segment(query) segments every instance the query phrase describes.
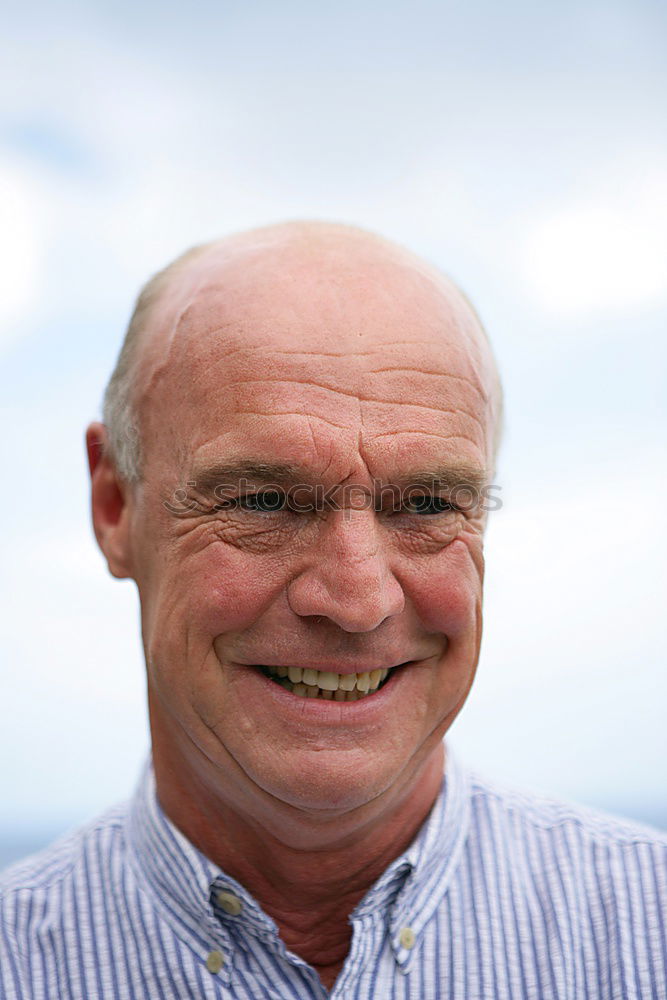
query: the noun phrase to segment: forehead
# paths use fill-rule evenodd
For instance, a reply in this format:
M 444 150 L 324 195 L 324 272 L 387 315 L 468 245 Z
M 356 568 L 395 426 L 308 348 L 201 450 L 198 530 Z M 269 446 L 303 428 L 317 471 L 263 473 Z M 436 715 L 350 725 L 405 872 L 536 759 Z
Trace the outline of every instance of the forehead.
M 150 346 L 141 402 L 145 439 L 163 444 L 184 473 L 189 462 L 282 457 L 348 475 L 363 464 L 406 466 L 417 451 L 423 461 L 455 460 L 485 465 L 489 444 L 490 368 L 475 317 L 455 290 L 426 270 L 387 258 L 361 254 L 294 255 L 288 252 L 268 259 L 262 254 L 237 255 L 222 268 L 213 262 L 190 277 L 166 305 L 168 311 Z

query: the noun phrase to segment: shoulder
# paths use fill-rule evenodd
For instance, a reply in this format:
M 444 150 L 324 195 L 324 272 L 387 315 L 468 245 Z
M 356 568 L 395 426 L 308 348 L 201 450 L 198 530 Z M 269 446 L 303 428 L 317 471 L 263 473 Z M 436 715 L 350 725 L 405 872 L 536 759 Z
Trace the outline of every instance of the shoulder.
M 29 955 L 32 943 L 45 935 L 64 931 L 76 922 L 77 909 L 84 901 L 87 906 L 113 882 L 119 859 L 124 855 L 126 806 L 115 806 L 87 824 L 55 841 L 52 845 L 13 864 L 0 873 L 0 955 L 5 962 Z
M 121 846 L 123 842 L 127 807 L 123 804 L 115 806 L 88 823 L 62 836 L 47 848 L 17 861 L 0 873 L 0 904 L 3 908 L 15 893 L 46 893 L 57 888 L 60 883 L 69 879 L 83 866 L 87 866 L 90 861 L 103 862 L 105 853 Z
M 47 848 L 15 863 L 0 873 L 0 996 L 32 996 L 30 972 L 36 949 L 39 954 L 46 941 L 64 940 L 76 927 L 78 907 L 94 906 L 96 898 L 113 879 L 119 858 L 124 854 L 126 805 L 114 807 L 84 826 L 62 837 Z
M 532 834 L 536 836 L 543 835 L 554 841 L 565 839 L 581 841 L 582 845 L 617 848 L 645 846 L 655 850 L 658 856 L 667 856 L 667 832 L 571 802 L 515 788 L 496 781 L 491 781 L 475 772 L 470 772 L 469 776 L 473 817 L 477 824 L 485 822 L 500 836 L 511 837 Z
M 513 788 L 466 770 L 467 833 L 453 881 L 453 902 L 471 920 L 470 940 L 494 944 L 494 963 L 507 977 L 520 970 L 541 984 L 536 996 L 606 997 L 657 997 L 667 974 L 667 833 L 569 802 Z
M 667 914 L 667 834 L 654 828 L 571 803 L 492 783 L 476 774 L 470 774 L 471 821 L 468 852 L 470 864 L 493 872 L 493 880 L 504 879 L 512 893 L 522 893 L 536 904 L 560 911 L 566 920 L 605 920 L 607 927 L 646 921 L 664 925 Z

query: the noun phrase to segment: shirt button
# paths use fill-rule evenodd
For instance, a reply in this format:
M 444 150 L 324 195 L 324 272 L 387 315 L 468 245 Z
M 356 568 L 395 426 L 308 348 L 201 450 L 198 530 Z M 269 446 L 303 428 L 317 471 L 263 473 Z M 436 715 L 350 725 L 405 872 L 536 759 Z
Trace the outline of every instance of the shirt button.
M 241 900 L 235 895 L 229 892 L 221 891 L 216 894 L 216 901 L 221 908 L 227 913 L 233 916 L 237 915 L 241 912 L 243 905 Z
M 401 946 L 407 949 L 411 949 L 414 947 L 416 939 L 414 931 L 408 926 L 401 928 L 399 938 Z
M 209 972 L 216 974 L 220 972 L 224 963 L 224 955 L 218 950 L 212 950 L 209 954 L 206 960 L 206 966 Z

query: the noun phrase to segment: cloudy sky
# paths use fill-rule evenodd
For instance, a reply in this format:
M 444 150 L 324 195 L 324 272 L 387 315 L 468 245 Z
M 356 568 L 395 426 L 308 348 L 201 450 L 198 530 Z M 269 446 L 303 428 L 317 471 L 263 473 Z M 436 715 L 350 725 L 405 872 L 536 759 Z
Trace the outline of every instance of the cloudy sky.
M 241 228 L 299 216 L 359 223 L 406 244 L 454 275 L 476 303 L 494 342 L 507 393 L 506 437 L 498 476 L 504 508 L 490 517 L 485 641 L 476 687 L 450 738 L 462 758 L 499 779 L 667 825 L 665 696 L 665 373 L 667 369 L 667 83 L 665 6 L 650 2 L 541 4 L 341 2 L 329 6 L 301 3 L 60 3 L 19 4 L 4 12 L 0 46 L 0 344 L 2 371 L 4 501 L 0 758 L 0 837 L 47 836 L 83 820 L 131 791 L 148 744 L 134 585 L 109 579 L 89 526 L 83 429 L 95 417 L 139 284 L 185 247 Z

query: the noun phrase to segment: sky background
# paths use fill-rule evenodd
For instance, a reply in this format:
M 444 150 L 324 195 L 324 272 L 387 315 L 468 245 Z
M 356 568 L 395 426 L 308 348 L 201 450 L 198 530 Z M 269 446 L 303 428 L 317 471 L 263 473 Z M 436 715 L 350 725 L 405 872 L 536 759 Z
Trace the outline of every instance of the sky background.
M 33 848 L 131 793 L 148 746 L 137 602 L 133 584 L 111 580 L 91 534 L 83 432 L 99 406 L 139 286 L 185 247 L 240 229 L 295 217 L 332 219 L 366 226 L 409 246 L 452 274 L 475 302 L 492 338 L 507 392 L 506 433 L 497 477 L 504 508 L 490 516 L 484 644 L 476 686 L 449 739 L 464 761 L 497 779 L 667 826 L 667 678 L 664 633 L 667 228 L 666 7 L 657 3 L 350 3 L 115 3 L 54 1 L 6 8 L 0 38 L 0 354 L 2 369 L 4 508 L 0 692 L 0 861 Z

